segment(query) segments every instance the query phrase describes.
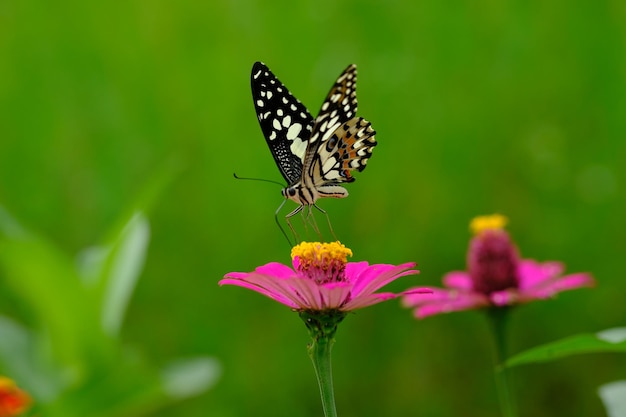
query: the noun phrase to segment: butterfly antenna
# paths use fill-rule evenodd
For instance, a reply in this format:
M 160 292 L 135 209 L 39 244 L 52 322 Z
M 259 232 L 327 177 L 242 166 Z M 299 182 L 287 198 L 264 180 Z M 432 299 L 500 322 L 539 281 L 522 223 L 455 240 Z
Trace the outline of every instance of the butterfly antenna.
M 242 180 L 251 180 L 258 181 L 267 182 L 279 185 L 282 188 L 284 188 L 284 184 L 280 183 L 280 182 L 267 179 L 259 178 L 245 177 L 241 177 L 239 176 L 235 173 L 233 173 L 234 178 Z
M 332 227 L 332 225 L 328 213 L 315 204 L 313 204 L 314 207 L 322 213 L 324 214 L 327 220 L 328 226 L 331 233 L 334 239 L 338 241 L 339 240 L 336 235 Z

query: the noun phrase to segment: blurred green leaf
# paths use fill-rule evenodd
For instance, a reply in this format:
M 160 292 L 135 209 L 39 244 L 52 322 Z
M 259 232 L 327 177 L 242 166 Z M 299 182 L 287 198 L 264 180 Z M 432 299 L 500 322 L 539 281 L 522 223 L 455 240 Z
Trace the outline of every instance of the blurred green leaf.
M 51 345 L 55 355 L 62 364 L 74 366 L 78 376 L 85 372 L 83 365 L 91 360 L 98 361 L 108 344 L 106 338 L 97 325 L 97 303 L 92 294 L 86 291 L 74 268 L 74 263 L 65 255 L 47 241 L 21 228 L 21 233 L 5 233 L 17 230 L 17 222 L 5 213 L 0 219 L 0 228 L 4 233 L 0 238 L 0 266 L 4 272 L 4 279 L 9 288 L 23 300 L 23 304 L 36 318 L 38 326 L 49 334 Z
M 117 336 L 121 327 L 125 312 L 144 264 L 149 241 L 150 230 L 147 218 L 141 213 L 137 212 L 130 219 L 112 245 L 89 248 L 83 252 L 79 258 L 80 269 L 84 280 L 90 284 L 96 284 L 101 288 L 102 300 L 101 321 L 103 330 L 110 336 Z
M 164 391 L 172 398 L 177 399 L 181 399 L 199 394 L 207 390 L 213 386 L 221 374 L 221 368 L 219 364 L 215 359 L 207 357 L 197 357 L 199 358 L 180 359 L 173 362 L 163 369 L 161 376 Z
M 598 393 L 606 409 L 608 417 L 626 417 L 626 380 L 622 380 L 603 385 L 598 389 Z
M 616 352 L 626 352 L 626 328 L 613 328 L 594 334 L 584 334 L 572 336 L 567 338 L 544 345 L 536 347 L 520 353 L 512 357 L 506 361 L 505 366 L 511 367 L 523 364 L 553 361 L 554 360 L 574 355 L 589 353 Z

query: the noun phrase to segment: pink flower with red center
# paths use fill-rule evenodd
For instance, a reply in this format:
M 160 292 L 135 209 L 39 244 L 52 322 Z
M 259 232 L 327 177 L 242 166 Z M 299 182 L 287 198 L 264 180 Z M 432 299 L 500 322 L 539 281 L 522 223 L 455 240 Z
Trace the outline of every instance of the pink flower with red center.
M 385 285 L 403 276 L 417 274 L 416 263 L 405 263 L 400 265 L 378 264 L 371 265 L 367 262 L 347 262 L 348 256 L 352 256 L 352 251 L 339 242 L 326 243 L 312 242 L 303 242 L 293 248 L 291 254 L 293 267 L 273 262 L 259 267 L 250 273 L 236 272 L 228 273 L 219 285 L 236 285 L 256 291 L 297 311 L 317 311 L 334 310 L 346 312 L 368 306 L 403 295 L 408 293 L 375 292 Z M 417 288 L 410 292 L 425 291 Z
M 467 271 L 455 271 L 444 275 L 443 282 L 446 288 L 432 288 L 433 294 L 426 296 L 419 294 L 409 294 L 403 297 L 403 306 L 414 309 L 415 317 L 421 318 L 442 313 L 487 307 L 504 307 L 540 299 L 547 299 L 562 291 L 585 287 L 595 286 L 595 281 L 590 274 L 582 273 L 563 275 L 564 265 L 559 262 L 545 262 L 541 263 L 531 259 L 520 259 L 518 250 L 507 232 L 503 229 L 507 221 L 506 217 L 499 215 L 476 217 L 470 226 L 475 235 L 470 242 L 467 257 Z

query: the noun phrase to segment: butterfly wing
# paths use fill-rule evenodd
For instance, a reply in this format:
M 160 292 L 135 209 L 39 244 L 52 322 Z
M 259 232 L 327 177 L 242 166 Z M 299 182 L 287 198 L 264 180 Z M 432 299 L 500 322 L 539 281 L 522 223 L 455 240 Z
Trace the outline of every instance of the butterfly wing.
M 306 108 L 276 77 L 264 63 L 256 62 L 253 66 L 251 74 L 251 83 L 253 100 L 259 122 L 268 146 L 281 173 L 290 186 L 297 183 L 301 178 L 306 151 L 311 135 L 314 120 Z
M 348 66 L 338 78 L 326 98 L 315 121 L 306 158 L 305 170 L 313 179 L 314 184 L 318 187 L 328 183 L 335 184 L 343 182 L 351 182 L 355 180 L 349 173 L 353 170 L 362 171 L 365 167 L 373 149 L 376 145 L 375 134 L 370 122 L 360 117 L 355 117 L 357 110 L 356 83 L 357 79 L 357 66 L 353 64 Z
M 335 129 L 316 151 L 315 155 L 311 156 L 311 162 L 308 172 L 317 187 L 345 182 L 353 182 L 354 179 L 349 172 L 355 170 L 360 171 L 364 170 L 373 150 L 377 143 L 375 139 L 375 132 L 368 121 L 360 117 L 354 117 Z
M 357 70 L 356 65 L 352 64 L 347 67 L 338 78 L 328 94 L 315 121 L 311 135 L 310 143 L 320 147 L 322 142 L 328 140 L 331 134 L 342 124 L 353 118 L 356 114 L 357 110 L 356 85 L 357 75 Z

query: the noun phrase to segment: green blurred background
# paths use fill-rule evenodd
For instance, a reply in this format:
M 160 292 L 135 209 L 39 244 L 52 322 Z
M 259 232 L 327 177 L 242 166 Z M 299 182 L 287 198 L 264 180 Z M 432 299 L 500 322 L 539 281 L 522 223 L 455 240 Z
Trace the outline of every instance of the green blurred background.
M 214 355 L 222 361 L 224 374 L 213 391 L 150 416 L 286 417 L 322 415 L 313 369 L 306 354 L 307 332 L 295 313 L 257 294 L 234 287 L 218 288 L 217 281 L 228 271 L 248 271 L 269 261 L 289 262 L 289 249 L 272 216 L 282 197 L 277 186 L 233 180 L 232 173 L 281 180 L 258 125 L 251 100 L 249 79 L 252 62 L 262 59 L 314 114 L 334 80 L 350 62 L 359 66 L 359 113 L 374 124 L 379 144 L 365 172 L 358 175 L 347 199 L 319 202 L 330 214 L 337 237 L 354 250 L 354 259 L 388 263 L 417 260 L 423 273 L 392 284 L 393 291 L 416 285 L 437 285 L 445 271 L 463 268 L 470 217 L 499 211 L 511 217 L 510 229 L 526 257 L 563 260 L 571 271 L 592 271 L 599 288 L 562 294 L 559 298 L 518 308 L 510 325 L 512 353 L 573 334 L 624 325 L 626 284 L 624 278 L 626 147 L 626 8 L 622 1 L 364 1 L 266 2 L 246 0 L 116 1 L 112 2 L 1 0 L 0 5 L 0 203 L 22 222 L 73 255 L 100 237 L 163 166 L 176 165 L 181 171 L 150 212 L 152 235 L 146 266 L 133 298 L 122 337 L 155 364 L 173 356 Z M 473 311 L 417 321 L 394 301 L 351 314 L 341 326 L 333 353 L 338 413 L 345 417 L 404 416 L 498 416 L 491 367 L 491 342 L 484 316 Z M 604 416 L 596 387 L 625 376 L 626 359 L 618 354 L 585 356 L 512 370 L 521 416 Z M 28 311 L 3 289 L 4 313 L 24 321 Z

